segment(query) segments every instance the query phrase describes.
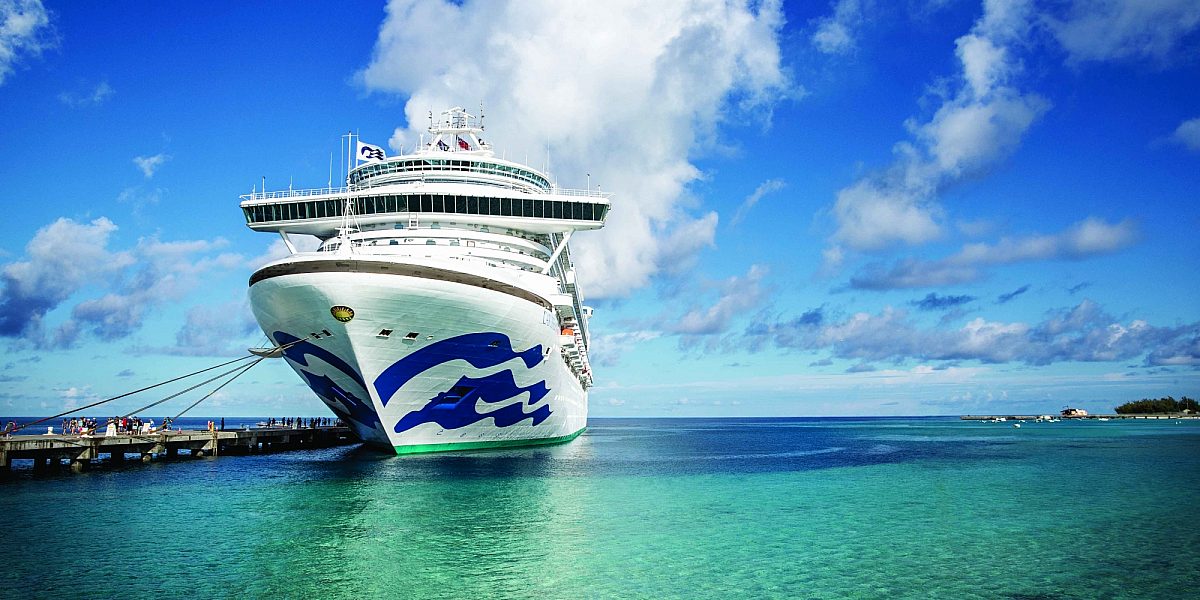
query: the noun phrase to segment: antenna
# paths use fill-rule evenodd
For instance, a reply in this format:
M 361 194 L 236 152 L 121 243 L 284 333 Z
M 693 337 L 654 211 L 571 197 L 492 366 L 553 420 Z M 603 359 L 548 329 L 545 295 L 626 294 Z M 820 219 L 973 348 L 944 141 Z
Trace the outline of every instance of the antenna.
M 333 155 L 331 151 L 329 161 L 329 178 L 327 184 L 327 188 L 332 189 L 332 159 Z
M 479 127 L 481 131 L 485 130 L 484 121 L 484 104 L 482 100 L 480 102 Z

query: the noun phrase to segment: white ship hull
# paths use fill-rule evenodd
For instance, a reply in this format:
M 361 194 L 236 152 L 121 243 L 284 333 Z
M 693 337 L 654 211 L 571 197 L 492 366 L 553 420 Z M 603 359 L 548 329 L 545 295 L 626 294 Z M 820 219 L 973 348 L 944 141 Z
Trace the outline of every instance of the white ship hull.
M 242 196 L 241 209 L 250 229 L 278 233 L 291 256 L 262 267 L 250 277 L 250 300 L 255 317 L 275 347 L 262 350 L 261 356 L 282 356 L 324 403 L 365 441 L 404 453 L 564 442 L 578 435 L 587 425 L 587 388 L 593 383 L 589 355 L 591 307 L 584 305 L 568 243 L 574 233 L 602 228 L 610 207 L 608 193 L 560 188 L 550 177 L 522 164 L 499 158 L 482 138 L 482 120 L 455 106 L 429 127 L 430 138 L 410 154 L 388 157 L 383 148 L 362 143 L 352 133 L 343 138 L 347 167 L 345 187 L 257 192 Z M 316 252 L 298 252 L 291 235 L 312 235 L 321 241 Z
M 324 403 L 365 441 L 403 453 L 565 442 L 583 432 L 587 418 L 587 393 L 561 354 L 559 321 L 546 305 L 504 291 L 434 278 L 367 272 L 302 272 L 261 278 L 250 287 L 251 308 L 264 331 L 277 345 L 288 345 L 284 358 Z M 354 316 L 346 323 L 334 318 L 332 307 L 350 307 Z

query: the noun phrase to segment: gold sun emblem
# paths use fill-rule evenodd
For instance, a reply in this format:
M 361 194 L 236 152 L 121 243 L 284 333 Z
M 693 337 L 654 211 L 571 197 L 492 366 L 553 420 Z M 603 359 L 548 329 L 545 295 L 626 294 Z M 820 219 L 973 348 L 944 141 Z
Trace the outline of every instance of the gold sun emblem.
M 348 322 L 354 318 L 354 311 L 352 308 L 345 306 L 339 305 L 331 307 L 330 312 L 335 319 L 343 323 Z

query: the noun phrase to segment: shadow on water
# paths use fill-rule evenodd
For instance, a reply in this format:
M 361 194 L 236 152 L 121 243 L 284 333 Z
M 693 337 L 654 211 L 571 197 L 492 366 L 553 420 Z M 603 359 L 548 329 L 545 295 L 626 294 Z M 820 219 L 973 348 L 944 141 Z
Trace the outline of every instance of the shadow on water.
M 364 445 L 265 457 L 290 475 L 312 480 L 391 482 L 504 480 L 526 478 L 647 476 L 645 477 L 788 472 L 892 464 L 928 460 L 1002 460 L 1019 450 L 1024 441 L 1003 430 L 964 431 L 957 422 L 918 419 L 888 423 L 889 432 L 862 426 L 862 419 L 833 419 L 833 426 L 823 428 L 821 419 L 754 419 L 732 424 L 727 420 L 689 419 L 597 419 L 581 437 L 560 445 L 396 456 L 386 450 Z M 896 426 L 909 429 L 905 434 L 894 433 Z

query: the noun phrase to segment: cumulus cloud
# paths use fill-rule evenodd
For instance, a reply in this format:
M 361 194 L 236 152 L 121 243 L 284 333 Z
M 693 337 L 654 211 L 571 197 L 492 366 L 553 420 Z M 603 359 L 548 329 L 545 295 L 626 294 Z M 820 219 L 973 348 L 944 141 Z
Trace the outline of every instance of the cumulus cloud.
M 163 242 L 155 238 L 143 238 L 133 249 L 119 250 L 109 248 L 110 237 L 118 227 L 102 216 L 87 225 L 63 218 L 39 230 L 26 247 L 26 259 L 4 265 L 0 274 L 0 336 L 22 339 L 38 347 L 68 347 L 87 332 L 107 341 L 125 337 L 139 328 L 148 311 L 165 302 L 179 298 L 198 285 L 204 273 L 240 267 L 245 259 L 235 254 L 216 252 L 227 244 L 224 240 Z M 73 296 L 95 290 L 98 296 L 82 299 L 71 308 L 70 317 L 51 330 L 45 326 L 44 317 Z
M 115 94 L 115 90 L 111 87 L 107 81 L 102 81 L 94 88 L 88 91 L 82 92 L 66 92 L 60 93 L 58 97 L 61 103 L 73 108 L 82 108 L 92 106 L 97 106 L 108 100 L 111 96 Z
M 36 57 L 51 44 L 49 15 L 40 0 L 0 0 L 0 86 L 24 57 Z
M 85 300 L 76 305 L 72 311 L 72 323 L 101 339 L 109 341 L 126 337 L 140 328 L 148 311 L 164 303 L 178 300 L 197 287 L 206 273 L 240 267 L 245 260 L 240 255 L 229 253 L 211 254 L 227 245 L 224 239 L 165 242 L 150 238 L 141 240 L 132 251 L 137 263 L 126 269 L 113 282 L 114 290 L 98 298 Z
M 766 267 L 759 265 L 752 265 L 745 276 L 733 276 L 721 282 L 719 286 L 719 297 L 714 303 L 705 307 L 693 307 L 688 311 L 675 323 L 668 328 L 670 332 L 688 335 L 710 335 L 726 332 L 733 319 L 758 306 L 764 298 L 766 292 L 761 284 L 763 278 L 767 273 Z
M 640 286 L 679 259 L 676 231 L 687 231 L 686 247 L 692 251 L 712 244 L 716 214 L 694 215 L 685 188 L 702 174 L 689 160 L 690 154 L 714 142 L 719 125 L 732 116 L 769 113 L 771 104 L 792 91 L 780 63 L 778 36 L 784 18 L 778 1 L 750 2 L 707 0 L 648 4 L 632 1 L 616 3 L 512 2 L 428 2 L 390 1 L 370 64 L 357 75 L 366 90 L 406 94 L 406 128 L 395 131 L 391 145 L 413 147 L 431 110 L 486 101 L 488 137 L 511 159 L 551 156 L 552 169 L 565 185 L 581 187 L 587 173 L 615 196 L 605 230 L 574 237 L 575 252 L 588 293 L 596 297 L 620 296 Z M 430 23 L 457 23 L 463 30 L 492 32 L 485 36 L 456 36 L 454 52 L 445 52 L 445 33 Z
M 994 243 L 973 243 L 964 245 L 959 253 L 939 260 L 900 259 L 889 267 L 879 263 L 868 264 L 850 280 L 850 286 L 856 289 L 879 290 L 943 286 L 976 281 L 983 275 L 982 267 L 1045 260 L 1082 260 L 1095 256 L 1114 253 L 1131 245 L 1137 240 L 1137 229 L 1132 221 L 1126 220 L 1116 223 L 1108 223 L 1092 216 L 1056 234 L 1043 234 L 1015 238 L 1005 237 Z
M 1075 63 L 1115 60 L 1149 59 L 1166 64 L 1180 51 L 1183 41 L 1200 26 L 1200 5 L 1193 0 L 1073 0 L 1063 15 L 1047 14 L 1046 19 L 1057 40 L 1067 52 L 1069 61 Z
M 853 51 L 856 46 L 855 35 L 863 20 L 864 5 L 860 0 L 839 0 L 832 5 L 833 14 L 818 21 L 817 28 L 811 39 L 814 46 L 821 52 L 827 54 L 843 54 Z
M 592 337 L 591 344 L 589 348 L 591 361 L 598 365 L 610 367 L 618 365 L 621 357 L 633 350 L 637 345 L 662 337 L 662 332 L 654 330 L 639 330 L 635 331 L 610 333 Z
M 873 251 L 900 244 L 919 245 L 941 237 L 943 211 L 936 198 L 942 189 L 967 177 L 978 175 L 1012 153 L 1032 123 L 1050 107 L 1047 101 L 1034 94 L 1022 93 L 1012 82 L 1023 67 L 1014 53 L 1029 35 L 1032 11 L 1029 1 L 1017 2 L 986 2 L 984 13 L 968 33 L 956 40 L 955 51 L 960 67 L 957 86 L 926 123 L 911 118 L 905 125 L 914 138 L 894 146 L 895 161 L 889 167 L 868 175 L 838 192 L 832 211 L 837 227 L 832 240 L 855 250 Z
M 1112 362 L 1141 358 L 1147 366 L 1170 365 L 1200 365 L 1200 323 L 1171 327 L 1156 327 L 1141 319 L 1122 324 L 1091 300 L 1084 300 L 1077 306 L 1052 312 L 1038 324 L 996 322 L 977 317 L 959 328 L 922 328 L 911 319 L 907 312 L 889 307 L 877 314 L 857 313 L 837 323 L 808 323 L 797 320 L 774 323 L 757 323 L 745 333 L 752 347 L 774 346 L 810 350 L 829 350 L 835 357 L 867 363 L 873 361 L 937 360 L 948 361 L 975 360 L 987 363 L 1017 362 L 1032 365 L 1046 365 L 1059 362 Z
M 738 225 L 749 211 L 766 195 L 784 188 L 787 184 L 781 179 L 771 179 L 759 185 L 751 195 L 744 199 L 738 208 L 730 222 L 731 227 Z
M 152 178 L 159 167 L 171 158 L 163 153 L 160 153 L 152 156 L 139 156 L 134 158 L 133 161 L 142 172 L 147 179 Z
M 185 322 L 176 335 L 176 343 L 174 347 L 148 349 L 144 348 L 135 349 L 138 354 L 148 352 L 188 356 L 227 356 L 245 354 L 248 342 L 247 337 L 262 333 L 253 317 L 247 298 L 243 298 L 216 305 L 199 305 L 188 310 Z
M 107 248 L 109 237 L 118 227 L 106 218 L 100 217 L 87 225 L 63 218 L 38 230 L 26 247 L 27 260 L 10 263 L 4 266 L 2 271 L 3 289 L 0 295 L 0 336 L 17 337 L 29 332 L 40 332 L 42 317 L 85 285 L 102 282 L 134 261 L 128 252 L 112 252 Z
M 1200 152 L 1200 117 L 1198 117 L 1182 122 L 1173 133 L 1172 139 L 1176 142 L 1186 147 L 1190 150 Z

